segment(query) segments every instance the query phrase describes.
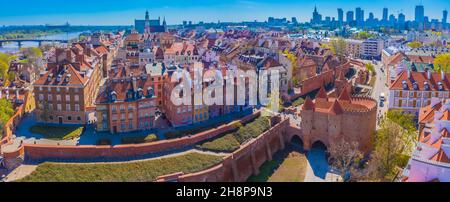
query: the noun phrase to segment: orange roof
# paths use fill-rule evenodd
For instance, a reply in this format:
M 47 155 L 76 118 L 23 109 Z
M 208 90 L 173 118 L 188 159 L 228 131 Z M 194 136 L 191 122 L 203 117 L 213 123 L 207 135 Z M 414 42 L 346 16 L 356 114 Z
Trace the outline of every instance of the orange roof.
M 327 93 L 326 92 L 323 86 L 322 86 L 319 91 L 316 97 L 317 98 L 328 99 Z
M 329 113 L 333 114 L 334 115 L 342 114 L 344 111 L 341 105 L 338 100 L 335 100 L 330 109 L 329 108 Z
M 303 105 L 302 109 L 305 110 L 314 110 L 315 106 L 315 105 L 312 101 L 310 97 L 308 96 L 306 99 L 304 104 Z
M 339 97 L 339 101 L 351 101 L 350 93 L 348 92 L 347 88 L 343 88 L 343 90 L 340 96 Z

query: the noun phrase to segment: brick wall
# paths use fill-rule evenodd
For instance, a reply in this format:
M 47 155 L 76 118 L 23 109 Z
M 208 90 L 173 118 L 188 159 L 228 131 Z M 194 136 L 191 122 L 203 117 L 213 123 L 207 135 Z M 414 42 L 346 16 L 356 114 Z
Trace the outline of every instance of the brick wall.
M 286 136 L 288 135 L 286 132 L 289 126 L 289 120 L 287 119 L 282 120 L 270 129 L 256 138 L 241 146 L 240 149 L 225 157 L 221 163 L 208 169 L 195 173 L 180 175 L 174 175 L 177 177 L 170 179 L 173 180 L 183 182 L 245 182 L 250 176 L 259 174 L 259 169 L 265 161 L 271 160 L 273 155 L 279 150 L 284 149 Z M 165 176 L 161 176 L 155 181 L 164 182 Z
M 95 146 L 91 145 L 87 146 L 67 146 L 45 145 L 39 145 L 25 144 L 24 147 L 26 159 L 38 160 L 49 159 L 82 159 L 105 158 L 112 158 L 135 157 L 158 152 L 179 149 L 194 145 L 202 141 L 213 138 L 236 129 L 236 126 L 232 123 L 230 123 L 195 135 L 182 137 L 177 139 L 165 140 L 150 143 L 129 145 L 105 146 Z M 240 122 L 244 124 L 257 117 L 262 113 L 259 111 L 240 119 Z

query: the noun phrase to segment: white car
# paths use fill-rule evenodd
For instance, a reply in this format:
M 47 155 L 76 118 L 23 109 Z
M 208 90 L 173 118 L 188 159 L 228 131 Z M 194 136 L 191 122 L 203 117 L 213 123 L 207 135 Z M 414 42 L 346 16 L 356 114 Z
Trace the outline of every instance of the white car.
M 380 101 L 383 102 L 387 99 L 386 98 L 385 93 L 381 93 L 380 96 Z

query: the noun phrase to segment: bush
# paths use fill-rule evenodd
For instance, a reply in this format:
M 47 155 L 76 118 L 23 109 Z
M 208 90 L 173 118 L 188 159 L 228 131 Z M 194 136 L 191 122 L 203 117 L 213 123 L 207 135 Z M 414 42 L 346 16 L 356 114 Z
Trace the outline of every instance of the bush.
M 209 142 L 206 142 L 200 145 L 197 145 L 197 148 L 204 150 L 207 150 L 219 152 L 232 152 L 236 150 L 240 147 L 240 143 L 236 140 L 235 136 L 231 133 L 226 135 Z
M 303 104 L 304 104 L 305 100 L 301 98 L 300 98 L 296 100 L 292 103 L 293 108 L 294 107 L 297 107 Z
M 110 139 L 101 139 L 97 141 L 96 145 L 111 145 L 112 144 Z
M 246 141 L 252 138 L 256 138 L 257 137 L 270 128 L 269 119 L 268 117 L 262 116 L 250 123 L 240 128 L 239 129 L 234 135 L 236 138 L 240 143 L 241 144 Z
M 137 144 L 153 142 L 158 140 L 158 137 L 154 134 L 150 134 L 146 136 L 128 137 L 122 137 L 121 139 L 121 143 L 124 144 Z

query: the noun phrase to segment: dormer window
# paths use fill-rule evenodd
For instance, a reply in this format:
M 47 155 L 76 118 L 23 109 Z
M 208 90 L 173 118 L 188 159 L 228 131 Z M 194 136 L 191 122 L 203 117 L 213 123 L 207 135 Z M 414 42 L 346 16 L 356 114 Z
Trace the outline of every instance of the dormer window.
M 151 98 L 152 97 L 154 96 L 154 89 L 152 87 L 148 87 L 147 90 L 147 97 Z
M 139 88 L 137 92 L 138 92 L 138 98 L 143 98 L 143 89 Z
M 134 92 L 130 91 L 127 93 L 127 98 L 128 100 L 132 100 L 133 98 L 133 93 Z
M 425 91 L 429 91 L 430 89 L 429 83 L 428 82 L 424 82 L 424 89 Z
M 111 97 L 111 101 L 114 102 L 117 100 L 117 93 L 114 91 L 112 91 L 110 97 Z
M 444 89 L 443 83 L 442 82 L 438 82 L 438 89 L 439 91 L 443 91 Z
M 402 88 L 405 90 L 409 89 L 408 88 L 407 82 L 406 81 L 402 81 Z
M 419 87 L 416 81 L 415 83 L 414 81 L 413 86 L 414 90 L 419 90 Z

